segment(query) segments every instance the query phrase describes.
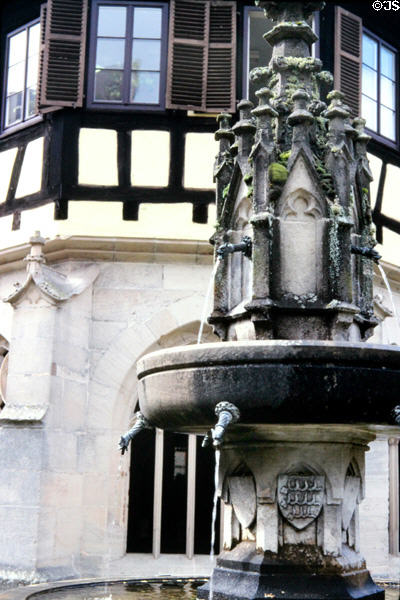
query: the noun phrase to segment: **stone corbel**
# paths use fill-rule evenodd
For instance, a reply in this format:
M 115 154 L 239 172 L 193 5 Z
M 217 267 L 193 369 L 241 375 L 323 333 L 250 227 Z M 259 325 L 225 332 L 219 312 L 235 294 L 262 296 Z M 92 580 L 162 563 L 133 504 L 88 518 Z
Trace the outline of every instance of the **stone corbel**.
M 24 283 L 15 283 L 13 292 L 2 301 L 12 304 L 15 309 L 26 300 L 30 304 L 38 304 L 42 302 L 46 304 L 56 306 L 85 290 L 96 278 L 99 272 L 99 266 L 93 265 L 78 269 L 69 276 L 67 276 L 45 265 L 46 260 L 42 250 L 46 240 L 40 236 L 40 232 L 36 231 L 34 236 L 30 238 L 31 251 L 24 260 L 27 262 L 27 276 Z

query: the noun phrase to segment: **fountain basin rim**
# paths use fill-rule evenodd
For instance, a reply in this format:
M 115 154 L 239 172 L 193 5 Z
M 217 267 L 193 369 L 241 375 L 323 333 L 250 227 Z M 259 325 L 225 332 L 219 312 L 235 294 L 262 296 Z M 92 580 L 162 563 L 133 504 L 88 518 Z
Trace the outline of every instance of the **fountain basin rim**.
M 368 344 L 364 342 L 359 342 L 300 340 L 244 340 L 246 341 L 220 342 L 177 346 L 152 352 L 141 357 L 137 364 L 137 374 L 139 380 L 155 372 L 188 368 L 203 367 L 230 364 L 238 364 L 291 361 L 308 362 L 325 364 L 328 362 L 345 364 L 376 363 L 377 359 L 382 361 L 382 368 L 392 367 L 400 367 L 400 346 L 376 344 Z
M 164 429 L 189 432 L 204 432 L 216 423 L 215 406 L 224 401 L 234 404 L 240 411 L 240 425 L 232 425 L 229 430 L 239 430 L 241 424 L 254 426 L 272 424 L 278 425 L 299 424 L 361 424 L 394 425 L 393 409 L 398 403 L 398 392 L 400 381 L 400 347 L 332 341 L 270 340 L 214 343 L 171 348 L 144 355 L 138 362 L 138 389 L 140 410 L 151 425 Z

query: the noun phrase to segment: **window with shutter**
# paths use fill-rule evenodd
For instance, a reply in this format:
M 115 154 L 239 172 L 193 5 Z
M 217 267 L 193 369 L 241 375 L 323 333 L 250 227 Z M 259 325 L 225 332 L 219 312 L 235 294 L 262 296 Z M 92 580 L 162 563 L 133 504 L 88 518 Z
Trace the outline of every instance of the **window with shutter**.
M 115 1 L 93 0 L 91 29 L 92 35 L 90 53 L 88 87 L 88 106 L 105 109 L 110 108 L 122 110 L 141 109 L 160 109 L 165 107 L 165 89 L 167 42 L 167 21 L 168 7 L 165 2 Z
M 351 109 L 354 117 L 360 115 L 361 101 L 361 80 L 362 22 L 361 18 L 337 6 L 335 17 L 335 88 L 343 92 L 346 96 L 346 101 Z
M 86 36 L 87 18 L 88 7 L 87 0 L 48 0 L 47 6 L 46 23 L 44 42 L 43 61 L 41 69 L 40 94 L 39 109 L 45 109 L 49 106 L 72 107 L 80 107 L 83 103 L 83 94 Z
M 216 0 L 172 0 L 170 12 L 169 43 L 169 59 L 167 89 L 167 108 L 182 109 L 213 113 L 222 111 L 235 112 L 236 82 L 235 78 L 236 68 L 236 2 Z
M 352 110 L 353 116 L 361 115 L 366 121 L 366 125 L 379 141 L 396 146 L 398 125 L 397 74 L 397 64 L 398 60 L 397 51 L 377 36 L 363 28 L 362 19 L 340 7 L 336 7 L 335 64 L 335 87 L 345 93 L 347 103 Z

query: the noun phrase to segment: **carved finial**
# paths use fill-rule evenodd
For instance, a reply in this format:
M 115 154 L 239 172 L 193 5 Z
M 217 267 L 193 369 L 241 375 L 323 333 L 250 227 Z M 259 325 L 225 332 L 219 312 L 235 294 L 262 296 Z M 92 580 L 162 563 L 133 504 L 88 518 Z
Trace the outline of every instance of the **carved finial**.
M 304 89 L 298 89 L 292 96 L 294 103 L 294 108 L 292 113 L 288 116 L 288 120 L 289 124 L 293 126 L 301 124 L 312 123 L 314 120 L 314 118 L 307 108 L 307 104 L 309 99 L 309 96 Z
M 345 119 L 350 116 L 350 112 L 348 111 L 343 103 L 345 96 L 343 93 L 337 90 L 332 90 L 327 96 L 327 98 L 330 103 L 327 110 L 325 114 L 328 119 L 332 119 L 338 117 Z
M 251 111 L 253 116 L 257 117 L 261 117 L 262 115 L 266 115 L 272 117 L 277 117 L 278 113 L 270 104 L 270 100 L 273 95 L 272 91 L 268 88 L 264 87 L 255 92 L 259 100 L 259 105 Z
M 251 118 L 251 111 L 254 105 L 250 100 L 242 100 L 238 103 L 238 107 L 240 114 L 240 120 L 234 125 L 233 130 L 238 139 L 238 153 L 239 157 L 246 160 L 249 155 L 253 141 L 254 134 L 256 130 L 256 127 Z
M 232 115 L 228 113 L 222 113 L 217 116 L 217 121 L 219 128 L 215 134 L 215 139 L 218 141 L 225 139 L 232 143 L 234 139 L 234 135 L 231 128 L 230 124 L 232 117 Z
M 38 264 L 47 262 L 43 253 L 43 247 L 45 243 L 45 239 L 40 235 L 40 231 L 35 231 L 34 235 L 29 239 L 31 247 L 30 252 L 24 259 L 27 263 L 27 271 L 29 272 L 36 269 Z
M 357 136 L 356 141 L 360 143 L 366 144 L 370 141 L 371 137 L 365 131 L 366 120 L 360 117 L 358 117 L 353 120 L 353 125 L 355 129 L 357 132 Z

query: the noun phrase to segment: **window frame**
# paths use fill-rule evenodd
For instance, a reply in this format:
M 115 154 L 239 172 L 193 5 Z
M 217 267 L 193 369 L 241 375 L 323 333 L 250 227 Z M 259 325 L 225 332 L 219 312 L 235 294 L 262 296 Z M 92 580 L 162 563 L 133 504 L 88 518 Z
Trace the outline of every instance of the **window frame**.
M 92 0 L 90 25 L 89 34 L 89 55 L 86 79 L 87 83 L 86 108 L 93 110 L 108 110 L 125 112 L 128 111 L 164 111 L 166 99 L 167 62 L 168 40 L 168 4 L 162 1 L 146 2 L 139 0 L 122 0 L 117 2 L 110 0 Z M 118 6 L 127 7 L 129 16 L 129 8 L 132 8 L 132 15 L 134 7 L 152 7 L 161 8 L 162 12 L 161 31 L 160 70 L 160 77 L 159 100 L 158 104 L 150 103 L 143 104 L 128 102 L 98 101 L 94 100 L 95 82 L 96 54 L 99 8 L 101 6 L 110 6 L 114 7 Z M 127 60 L 124 61 L 123 75 L 122 94 L 127 91 L 129 84 L 126 73 L 127 69 Z M 124 36 L 127 46 L 125 49 L 125 60 L 128 56 L 132 48 L 132 42 Z M 130 26 L 127 17 L 127 26 Z
M 26 104 L 26 98 L 28 67 L 29 32 L 27 34 L 27 43 L 25 52 L 24 67 L 24 82 L 23 95 L 22 112 L 23 118 L 20 120 L 9 125 L 6 125 L 7 86 L 8 82 L 8 75 L 9 67 L 8 67 L 10 47 L 10 39 L 14 36 L 26 30 L 28 32 L 29 28 L 40 23 L 40 17 L 38 17 L 13 30 L 6 34 L 6 41 L 3 78 L 3 88 L 1 96 L 1 100 L 2 104 L 1 109 L 1 134 L 7 134 L 38 122 L 43 119 L 36 109 L 35 112 L 32 116 L 25 118 Z M 39 62 L 38 63 L 37 86 L 39 82 Z M 40 52 L 39 54 L 39 60 L 40 62 Z
M 362 36 L 365 34 L 374 40 L 378 45 L 377 78 L 377 125 L 378 131 L 374 131 L 367 126 L 365 128 L 367 133 L 375 140 L 396 150 L 399 150 L 400 134 L 400 98 L 399 87 L 400 83 L 399 70 L 399 54 L 398 50 L 380 37 L 362 25 Z M 394 54 L 395 60 L 395 119 L 395 140 L 390 139 L 379 133 L 380 123 L 381 89 L 380 77 L 381 73 L 380 65 L 381 61 L 381 49 L 382 45 Z M 362 49 L 361 51 L 361 70 L 364 63 Z M 361 101 L 363 96 L 362 87 L 362 70 L 361 73 Z M 362 114 L 362 103 L 360 111 Z

